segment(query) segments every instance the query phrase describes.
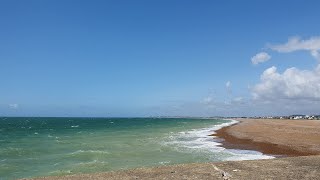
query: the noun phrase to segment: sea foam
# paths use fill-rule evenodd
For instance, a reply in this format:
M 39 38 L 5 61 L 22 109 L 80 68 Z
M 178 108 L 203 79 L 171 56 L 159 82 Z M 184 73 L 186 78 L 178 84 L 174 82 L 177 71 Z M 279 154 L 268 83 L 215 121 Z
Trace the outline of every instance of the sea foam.
M 273 156 L 265 155 L 257 151 L 246 150 L 232 149 L 227 149 L 221 146 L 221 140 L 214 135 L 216 131 L 224 127 L 232 125 L 238 123 L 238 121 L 232 120 L 228 120 L 228 122 L 212 126 L 208 128 L 194 129 L 189 131 L 172 134 L 165 140 L 162 144 L 169 146 L 179 151 L 183 152 L 198 153 L 205 154 L 210 160 L 217 161 L 240 160 L 267 159 L 274 158 Z

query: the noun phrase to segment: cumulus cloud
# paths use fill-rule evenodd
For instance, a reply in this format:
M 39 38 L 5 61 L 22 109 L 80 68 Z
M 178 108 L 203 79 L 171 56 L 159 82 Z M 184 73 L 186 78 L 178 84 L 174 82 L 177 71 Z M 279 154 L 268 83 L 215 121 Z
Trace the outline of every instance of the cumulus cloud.
M 252 64 L 257 65 L 257 64 L 265 62 L 271 59 L 271 57 L 268 53 L 264 52 L 261 52 L 257 54 L 251 58 L 251 60 Z
M 9 104 L 9 108 L 14 109 L 18 109 L 19 105 L 17 104 Z
M 269 44 L 269 48 L 278 52 L 282 53 L 286 53 L 303 50 L 309 51 L 312 56 L 320 61 L 320 57 L 319 53 L 320 49 L 320 37 L 312 37 L 309 39 L 304 40 L 299 37 L 291 37 L 293 38 L 289 38 L 288 42 L 284 44 L 270 45 Z
M 267 69 L 261 74 L 259 82 L 255 85 L 250 87 L 253 97 L 248 104 L 251 104 L 255 110 L 260 110 L 266 114 L 277 114 L 308 113 L 310 114 L 319 113 L 320 101 L 320 64 L 312 69 L 304 70 L 294 67 L 288 68 L 281 72 L 274 66 Z M 268 49 L 281 53 L 289 53 L 297 51 L 305 51 L 309 52 L 311 56 L 320 61 L 320 36 L 318 37 L 312 37 L 308 39 L 303 39 L 296 37 L 289 38 L 287 42 L 282 44 L 278 44 L 268 45 Z M 254 65 L 254 62 L 259 63 L 257 54 L 251 60 Z M 247 110 L 250 110 L 249 105 Z
M 300 99 L 309 100 L 316 100 L 316 101 L 320 100 L 320 64 L 315 69 L 311 70 L 301 70 L 294 67 L 286 69 L 283 73 L 279 73 L 276 67 L 274 66 L 265 70 L 260 78 L 260 83 L 254 86 L 252 90 L 254 99 L 267 99 L 271 100 L 284 99 L 292 99 L 296 100 Z

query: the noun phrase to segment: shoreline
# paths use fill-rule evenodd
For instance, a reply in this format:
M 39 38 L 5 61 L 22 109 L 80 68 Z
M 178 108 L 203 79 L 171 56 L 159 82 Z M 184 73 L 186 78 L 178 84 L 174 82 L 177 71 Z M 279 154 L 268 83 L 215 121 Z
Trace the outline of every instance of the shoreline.
M 293 135 L 292 138 L 286 136 L 282 136 L 274 137 L 280 134 L 286 134 L 289 130 L 284 128 L 290 128 L 292 123 L 295 130 L 294 135 L 299 136 L 299 130 L 301 130 L 300 135 L 304 135 L 307 139 L 313 132 L 307 133 L 306 132 L 302 133 L 303 129 L 300 125 L 304 123 L 307 124 L 311 122 L 316 123 L 320 125 L 320 121 L 300 120 L 291 120 L 257 119 L 231 119 L 239 122 L 238 123 L 223 127 L 220 129 L 215 131 L 215 134 L 209 135 L 222 139 L 221 143 L 221 147 L 228 149 L 251 150 L 257 151 L 262 153 L 266 155 L 270 155 L 277 158 L 282 157 L 307 156 L 320 154 L 320 148 L 307 147 L 311 144 L 305 143 L 303 146 L 299 147 L 302 139 L 296 143 L 299 146 L 294 146 L 295 144 L 290 144 L 285 142 L 296 141 Z M 259 127 L 264 126 L 264 130 L 265 132 L 269 131 L 273 132 L 265 136 L 261 136 L 262 132 L 259 131 Z M 278 124 L 281 120 L 283 125 L 288 125 L 281 128 L 272 128 Z M 274 140 L 276 138 L 285 140 L 284 141 Z M 261 122 L 263 122 L 260 126 L 256 126 Z M 288 132 L 288 134 L 292 135 L 292 132 Z M 320 143 L 320 139 L 316 142 Z M 238 134 L 234 132 L 239 131 Z M 313 127 L 316 128 L 320 130 L 318 127 Z M 254 136 L 260 136 L 257 138 Z M 266 137 L 269 135 L 271 137 Z
M 250 160 L 197 163 L 170 165 L 154 167 L 146 167 L 124 170 L 86 174 L 79 174 L 60 176 L 34 177 L 30 179 L 45 180 L 51 180 L 66 179 L 70 180 L 87 179 L 108 179 L 112 180 L 119 179 L 178 179 L 258 179 L 320 179 L 320 137 L 320 121 L 306 121 L 274 120 L 234 119 L 239 123 L 234 123 L 228 126 L 224 126 L 211 135 L 224 140 L 220 142 L 222 147 L 229 149 L 252 150 L 261 152 L 264 154 L 277 157 L 273 159 L 264 159 Z
M 304 156 L 313 155 L 313 154 L 301 152 L 293 150 L 289 147 L 284 146 L 280 146 L 276 144 L 260 142 L 254 142 L 253 140 L 249 139 L 242 139 L 231 135 L 227 132 L 230 127 L 235 125 L 235 124 L 230 126 L 224 127 L 216 131 L 216 134 L 209 135 L 211 136 L 215 136 L 224 140 L 219 143 L 221 143 L 221 147 L 228 149 L 251 150 L 256 151 L 263 153 L 263 154 L 272 156 L 277 158 L 278 157 L 285 157 Z

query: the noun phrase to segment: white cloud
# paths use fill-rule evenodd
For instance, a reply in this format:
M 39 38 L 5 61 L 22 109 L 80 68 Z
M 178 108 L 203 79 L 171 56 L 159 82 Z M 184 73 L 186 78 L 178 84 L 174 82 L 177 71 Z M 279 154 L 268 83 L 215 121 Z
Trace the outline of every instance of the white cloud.
M 231 87 L 231 83 L 232 82 L 228 81 L 226 83 L 226 88 L 230 88 Z
M 276 67 L 269 68 L 264 71 L 260 78 L 261 82 L 254 86 L 252 90 L 254 99 L 276 100 L 280 99 L 307 100 L 316 101 L 320 100 L 320 64 L 313 70 L 301 70 L 295 67 L 286 69 L 282 74 L 278 72 Z
M 231 82 L 229 81 L 226 82 L 226 86 L 228 89 L 231 85 Z
M 265 62 L 271 59 L 271 57 L 268 53 L 264 52 L 261 52 L 257 54 L 251 58 L 251 60 L 252 64 L 257 65 L 257 64 Z
M 310 114 L 319 113 L 320 101 L 320 63 L 315 68 L 307 70 L 303 70 L 295 67 L 289 68 L 280 73 L 275 66 L 273 66 L 265 70 L 260 77 L 260 82 L 250 88 L 253 96 L 247 108 L 250 112 L 250 106 L 255 109 L 255 112 L 260 110 L 261 111 L 258 115 L 262 113 L 267 114 L 296 114 L 294 113 Z M 268 48 L 280 53 L 290 53 L 296 51 L 307 51 L 312 56 L 320 61 L 320 36 L 318 37 L 312 37 L 308 39 L 302 39 L 298 37 L 291 37 L 286 43 L 282 44 L 269 45 Z M 258 57 L 257 55 L 252 58 L 252 63 L 254 64 L 253 58 Z
M 319 53 L 320 49 L 320 37 L 311 37 L 310 39 L 302 40 L 301 38 L 297 37 L 291 37 L 293 38 L 289 38 L 288 42 L 284 44 L 272 45 L 269 46 L 270 48 L 271 49 L 281 53 L 287 53 L 302 50 L 310 51 L 310 54 L 314 57 L 320 61 L 320 57 Z
M 311 55 L 315 58 L 320 61 L 320 55 L 319 51 L 315 50 L 312 50 L 311 53 Z
M 229 81 L 227 81 L 225 85 L 226 87 L 227 93 L 230 95 L 232 93 L 231 86 L 231 82 Z
M 9 108 L 14 109 L 18 109 L 19 107 L 19 105 L 17 104 L 9 104 Z

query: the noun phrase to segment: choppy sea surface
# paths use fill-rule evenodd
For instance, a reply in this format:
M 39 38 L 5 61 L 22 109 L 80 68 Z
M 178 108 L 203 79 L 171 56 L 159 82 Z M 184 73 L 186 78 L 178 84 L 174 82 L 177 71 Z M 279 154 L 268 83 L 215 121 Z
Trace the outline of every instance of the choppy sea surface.
M 10 118 L 2 117 L 0 120 L 0 179 L 13 179 L 30 177 L 60 175 L 106 171 L 142 167 L 166 165 L 184 163 L 217 161 L 273 158 L 270 156 L 264 155 L 259 152 L 243 150 L 227 149 L 220 147 L 219 139 L 208 135 L 213 134 L 215 130 L 219 129 L 224 126 L 230 125 L 237 122 L 232 120 L 192 118 L 56 118 L 30 117 Z

